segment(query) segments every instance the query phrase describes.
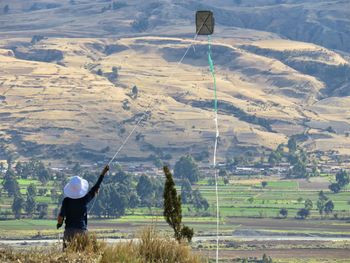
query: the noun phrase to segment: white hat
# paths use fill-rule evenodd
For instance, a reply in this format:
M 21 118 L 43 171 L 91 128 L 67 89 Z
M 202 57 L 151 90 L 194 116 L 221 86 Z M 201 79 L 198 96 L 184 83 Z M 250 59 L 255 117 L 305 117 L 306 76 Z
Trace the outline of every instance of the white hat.
M 67 197 L 74 199 L 82 198 L 83 197 L 87 194 L 89 186 L 89 183 L 84 179 L 78 176 L 73 176 L 75 177 L 72 177 L 69 183 L 68 182 L 64 188 L 64 195 Z

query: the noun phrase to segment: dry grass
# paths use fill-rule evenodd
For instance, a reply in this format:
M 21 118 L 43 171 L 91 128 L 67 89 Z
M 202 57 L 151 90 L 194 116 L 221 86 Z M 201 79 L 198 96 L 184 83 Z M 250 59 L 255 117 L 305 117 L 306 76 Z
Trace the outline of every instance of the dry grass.
M 137 241 L 123 242 L 113 245 L 108 245 L 105 243 L 97 240 L 95 236 L 80 236 L 71 242 L 65 252 L 61 252 L 59 248 L 51 249 L 39 248 L 28 251 L 18 251 L 11 249 L 0 249 L 0 262 L 21 262 L 36 263 L 38 262 L 63 263 L 73 262 L 109 263 L 119 262 L 128 263 L 157 262 L 161 263 L 165 262 L 170 263 L 194 263 L 205 262 L 205 260 L 192 252 L 190 247 L 185 243 L 179 244 L 174 240 L 168 237 L 160 236 L 152 226 L 142 231 Z
M 138 241 L 134 242 L 122 243 L 113 246 L 109 246 L 105 249 L 100 262 L 102 263 L 117 262 L 128 262 L 132 263 L 137 262 L 155 262 L 164 263 L 162 262 L 173 263 L 179 262 L 188 263 L 195 263 L 203 262 L 204 260 L 192 253 L 191 248 L 185 243 L 179 244 L 174 240 L 170 238 L 160 236 L 152 226 L 142 231 Z
M 1 132 L 10 139 L 14 128 L 27 131 L 16 138 L 28 143 L 55 145 L 57 151 L 78 145 L 71 150 L 75 152 L 82 150 L 79 145 L 96 152 L 108 146 L 112 149 L 118 148 L 126 134 L 132 130 L 134 124 L 132 119 L 135 115 L 143 112 L 148 105 L 152 105 L 152 116 L 139 131 L 146 137 L 145 142 L 160 148 L 186 149 L 189 145 L 203 149 L 213 133 L 212 109 L 191 106 L 189 101 L 209 101 L 213 100 L 212 79 L 208 73 L 206 59 L 199 54 L 207 51 L 199 40 L 196 44 L 197 56 L 189 54 L 181 67 L 175 63 L 184 53 L 189 41 L 177 38 L 155 37 L 108 39 L 91 39 L 49 38 L 32 47 L 60 50 L 64 55 L 64 67 L 56 64 L 18 59 L 8 55 L 8 50 L 1 47 L 17 43 L 18 39 L 0 40 L 0 94 L 5 97 L 0 98 L 3 107 L 0 111 L 7 119 L 0 128 Z M 286 135 L 304 132 L 303 120 L 307 118 L 324 126 L 337 125 L 338 130 L 348 130 L 347 120 L 343 118 L 350 112 L 349 103 L 343 103 L 344 98 L 336 98 L 330 101 L 307 104 L 306 99 L 315 95 L 325 85 L 316 78 L 297 72 L 280 61 L 241 50 L 217 40 L 213 44 L 213 56 L 217 71 L 218 96 L 219 100 L 242 110 L 248 115 L 273 120 L 283 120 L 283 122 L 273 122 L 273 132 L 266 131 L 265 127 L 244 121 L 239 115 L 228 111 L 223 115 L 223 104 L 219 102 L 220 114 L 220 132 L 222 141 L 219 159 L 225 158 L 226 152 L 236 150 L 236 139 L 240 145 L 262 146 L 274 149 L 277 145 L 286 141 Z M 315 62 L 325 57 L 326 62 L 336 64 L 343 63 L 340 56 L 335 53 L 311 44 L 281 40 L 271 40 L 252 43 L 256 48 L 291 50 L 296 52 L 310 49 L 316 52 Z M 323 131 L 317 126 L 312 140 L 316 141 L 315 148 L 323 150 L 341 150 L 347 147 L 350 141 L 341 134 L 337 136 L 332 135 L 324 142 L 316 136 Z M 133 136 L 125 148 L 126 156 L 144 157 L 146 153 L 141 150 L 142 143 L 135 141 Z M 94 49 L 92 45 L 113 45 L 130 47 L 119 53 L 107 55 Z M 106 76 L 116 65 L 119 69 L 118 83 L 114 85 Z M 128 95 L 135 84 L 139 89 L 138 99 L 131 99 Z M 127 99 L 130 109 L 123 109 L 123 103 Z M 43 153 L 43 158 L 51 157 L 51 150 L 47 150 L 47 154 Z M 100 76 L 95 73 L 100 68 L 105 75 Z M 115 123 L 130 120 L 121 126 Z M 24 142 L 23 149 L 27 150 L 28 146 Z M 126 130 L 125 134 L 121 134 L 121 128 Z M 16 148 L 12 142 L 9 148 Z M 29 38 L 22 41 L 29 43 Z M 312 108 L 305 111 L 305 106 Z

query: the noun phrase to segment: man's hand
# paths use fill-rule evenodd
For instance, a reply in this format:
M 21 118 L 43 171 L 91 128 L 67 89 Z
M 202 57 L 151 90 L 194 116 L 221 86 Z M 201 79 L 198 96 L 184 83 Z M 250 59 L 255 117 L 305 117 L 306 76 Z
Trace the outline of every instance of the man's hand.
M 58 216 L 57 221 L 57 225 L 56 226 L 58 230 L 63 224 L 63 222 L 64 218 L 62 216 Z
M 103 170 L 102 173 L 103 176 L 105 176 L 105 175 L 109 170 L 109 165 L 106 165 Z

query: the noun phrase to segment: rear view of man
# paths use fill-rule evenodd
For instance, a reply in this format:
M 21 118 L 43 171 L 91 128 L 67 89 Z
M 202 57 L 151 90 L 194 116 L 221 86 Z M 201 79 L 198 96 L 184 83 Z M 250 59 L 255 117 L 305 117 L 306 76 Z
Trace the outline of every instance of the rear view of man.
M 68 242 L 69 242 L 73 239 L 75 235 L 79 234 L 83 235 L 87 233 L 87 204 L 94 198 L 98 191 L 101 183 L 105 175 L 109 169 L 108 164 L 103 170 L 98 179 L 95 185 L 88 192 L 89 185 L 87 181 L 79 176 L 73 176 L 69 182 L 64 188 L 64 194 L 65 198 L 63 199 L 61 208 L 58 216 L 57 223 L 57 230 L 62 226 L 65 220 L 65 227 L 63 243 L 63 248 L 66 248 Z

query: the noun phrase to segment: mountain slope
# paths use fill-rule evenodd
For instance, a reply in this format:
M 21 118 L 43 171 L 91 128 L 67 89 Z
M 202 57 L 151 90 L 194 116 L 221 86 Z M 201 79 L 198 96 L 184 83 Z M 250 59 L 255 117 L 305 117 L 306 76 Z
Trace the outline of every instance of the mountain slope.
M 250 151 L 257 154 L 275 147 L 295 134 L 304 134 L 302 142 L 308 150 L 337 151 L 348 154 L 349 145 L 348 130 L 349 63 L 348 42 L 341 42 L 338 37 L 331 38 L 342 52 L 314 44 L 288 40 L 287 37 L 333 46 L 307 35 L 310 30 L 326 41 L 329 31 L 315 31 L 306 21 L 318 21 L 325 16 L 345 21 L 337 27 L 339 36 L 348 29 L 346 2 L 338 0 L 328 9 L 329 1 L 279 1 L 254 1 L 254 5 L 228 1 L 206 1 L 199 4 L 194 1 L 115 2 L 95 1 L 15 1 L 1 3 L 10 5 L 9 13 L 0 15 L 0 143 L 22 156 L 67 160 L 77 159 L 102 160 L 111 156 L 122 143 L 141 117 L 146 117 L 119 155 L 119 160 L 142 159 L 152 160 L 154 155 L 163 157 L 170 153 L 174 158 L 186 152 L 206 156 L 212 151 L 214 137 L 212 80 L 207 63 L 207 41 L 203 36 L 191 41 L 194 34 L 193 15 L 196 9 L 213 9 L 217 20 L 212 49 L 218 85 L 220 136 L 220 159 Z M 295 20 L 304 34 L 291 35 Z M 193 47 L 188 50 L 182 64 L 177 64 L 192 42 Z M 134 85 L 138 93 L 132 93 Z
M 191 41 L 175 38 L 146 37 L 142 38 L 126 38 L 115 41 L 107 39 L 44 39 L 33 45 L 28 45 L 29 39 L 6 41 L 3 46 L 11 47 L 16 46 L 15 52 L 3 49 L 1 58 L 2 122 L 7 124 L 1 127 L 6 142 L 12 142 L 14 149 L 25 156 L 37 151 L 38 155 L 62 158 L 69 156 L 99 160 L 112 153 L 132 129 L 140 116 L 149 111 L 148 118 L 129 142 L 121 156 L 130 156 L 148 158 L 150 154 L 182 153 L 187 151 L 202 152 L 210 151 L 213 137 L 212 104 L 213 98 L 211 77 L 207 69 L 205 42 L 198 41 L 179 67 L 177 61 L 185 51 Z M 287 140 L 287 136 L 306 131 L 305 121 L 322 121 L 322 117 L 312 107 L 325 85 L 315 78 L 301 73 L 275 59 L 260 56 L 226 44 L 213 43 L 213 56 L 217 68 L 221 139 L 221 157 L 229 156 L 252 146 L 257 147 L 272 148 Z M 42 55 L 35 57 L 33 50 L 47 50 L 59 54 L 58 61 L 40 62 L 31 59 L 43 59 Z M 135 84 L 139 90 L 137 98 L 132 98 L 132 88 Z M 118 69 L 117 80 L 111 78 L 113 67 Z M 18 52 L 27 59 L 26 54 L 31 54 L 30 60 L 16 58 Z M 313 127 L 321 131 L 323 127 Z

